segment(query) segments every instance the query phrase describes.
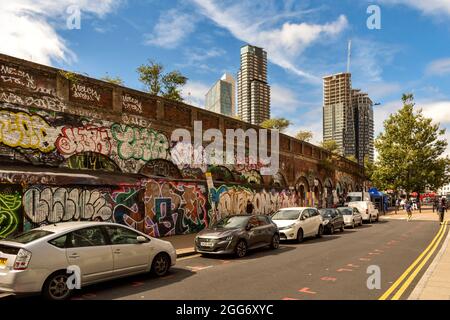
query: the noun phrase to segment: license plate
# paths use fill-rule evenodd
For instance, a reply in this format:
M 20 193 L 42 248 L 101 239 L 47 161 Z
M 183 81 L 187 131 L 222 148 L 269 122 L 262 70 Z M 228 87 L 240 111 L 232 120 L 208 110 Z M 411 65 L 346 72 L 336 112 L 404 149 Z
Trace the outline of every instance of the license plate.
M 6 258 L 0 258 L 0 266 L 6 266 L 6 263 L 8 259 Z
M 199 244 L 203 247 L 213 247 L 214 244 L 211 242 L 202 242 Z

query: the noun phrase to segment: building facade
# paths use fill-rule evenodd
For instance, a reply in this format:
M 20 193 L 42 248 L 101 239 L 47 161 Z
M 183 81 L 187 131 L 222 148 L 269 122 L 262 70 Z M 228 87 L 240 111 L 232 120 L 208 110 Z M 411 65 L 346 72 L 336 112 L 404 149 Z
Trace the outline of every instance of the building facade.
M 249 123 L 258 125 L 264 121 L 270 118 L 270 87 L 267 82 L 267 53 L 261 48 L 249 45 L 241 47 L 241 54 L 240 61 L 241 65 L 238 74 L 238 114 L 241 120 Z
M 344 156 L 355 155 L 355 142 L 354 119 L 352 104 L 351 73 L 340 73 L 338 74 L 330 75 L 323 78 L 323 140 L 326 141 L 332 140 L 336 141 L 340 154 Z
M 207 110 L 225 115 L 232 116 L 236 115 L 235 108 L 235 81 L 232 75 L 225 73 L 222 78 L 215 83 L 213 87 L 211 87 L 205 97 L 205 107 Z
M 372 163 L 374 160 L 374 124 L 373 103 L 367 93 L 362 92 L 358 89 L 352 89 L 352 101 L 354 115 L 355 139 L 355 156 L 358 161 L 358 163 L 363 164 L 366 157 Z

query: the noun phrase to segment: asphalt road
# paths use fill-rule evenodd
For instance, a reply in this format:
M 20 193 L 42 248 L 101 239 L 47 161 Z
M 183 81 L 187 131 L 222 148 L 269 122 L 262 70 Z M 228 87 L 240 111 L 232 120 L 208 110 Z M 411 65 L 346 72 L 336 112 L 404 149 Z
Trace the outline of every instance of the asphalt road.
M 416 259 L 430 243 L 439 229 L 439 224 L 433 221 L 403 221 L 387 220 L 377 223 L 364 225 L 355 229 L 346 229 L 344 233 L 337 232 L 333 235 L 325 235 L 319 239 L 307 239 L 302 244 L 282 243 L 279 250 L 261 249 L 250 253 L 244 259 L 236 259 L 232 257 L 216 257 L 208 258 L 197 256 L 180 259 L 165 278 L 157 278 L 147 275 L 134 276 L 87 287 L 76 293 L 72 299 L 138 299 L 162 300 L 246 299 L 378 299 Z M 379 266 L 381 273 L 381 288 L 369 290 L 367 286 L 368 273 L 367 268 L 372 265 Z M 426 269 L 427 264 L 400 298 L 406 299 Z

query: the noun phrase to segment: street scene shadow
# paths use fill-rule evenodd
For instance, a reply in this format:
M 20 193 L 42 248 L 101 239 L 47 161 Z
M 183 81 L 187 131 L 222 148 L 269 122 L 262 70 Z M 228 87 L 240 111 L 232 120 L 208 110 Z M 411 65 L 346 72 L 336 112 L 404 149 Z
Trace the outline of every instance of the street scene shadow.
M 150 274 L 141 274 L 91 285 L 81 289 L 74 294 L 71 299 L 73 300 L 94 299 L 98 299 L 97 294 L 101 295 L 101 300 L 108 300 L 125 297 L 128 295 L 135 295 L 150 290 L 155 289 L 182 281 L 187 278 L 195 274 L 195 272 L 185 269 L 174 267 L 169 270 L 167 275 L 163 277 L 157 277 Z

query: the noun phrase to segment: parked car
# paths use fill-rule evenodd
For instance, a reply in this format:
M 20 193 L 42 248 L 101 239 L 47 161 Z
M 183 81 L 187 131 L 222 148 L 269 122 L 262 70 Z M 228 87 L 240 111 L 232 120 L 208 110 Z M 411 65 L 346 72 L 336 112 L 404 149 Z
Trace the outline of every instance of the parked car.
M 202 254 L 234 254 L 238 257 L 243 257 L 247 254 L 248 250 L 269 246 L 273 249 L 278 249 L 280 237 L 277 226 L 273 222 L 269 216 L 261 215 L 232 215 L 222 219 L 210 227 L 203 230 L 195 237 L 195 250 Z
M 349 202 L 348 207 L 353 207 L 357 208 L 360 213 L 361 213 L 363 221 L 369 221 L 367 222 L 371 223 L 374 221 L 378 221 L 379 215 L 379 213 L 372 202 L 368 201 L 357 201 L 353 202 Z
M 338 207 L 337 209 L 341 214 L 342 215 L 344 220 L 345 226 L 348 226 L 352 228 L 356 228 L 354 227 L 362 225 L 363 221 L 361 213 L 359 211 L 356 207 Z
M 339 211 L 333 208 L 323 208 L 325 209 L 320 209 L 319 211 L 322 217 L 324 227 L 324 231 L 330 234 L 334 234 L 334 230 L 339 230 L 343 233 L 345 227 L 344 220 L 342 216 Z
M 304 207 L 294 207 L 290 208 L 285 208 L 279 210 L 272 215 L 272 220 L 278 227 L 280 234 L 280 240 L 297 240 L 298 243 L 302 242 L 304 238 L 309 237 L 316 236 L 320 237 L 323 233 L 323 223 L 322 218 L 319 212 L 316 208 Z
M 73 291 L 69 288 L 67 280 L 73 276 L 67 271 L 69 266 L 75 266 L 79 268 L 79 284 L 82 286 L 139 273 L 152 272 L 158 276 L 162 276 L 166 274 L 171 266 L 176 263 L 176 251 L 170 242 L 154 238 L 128 227 L 118 224 L 103 222 L 67 222 L 43 226 L 6 239 L 0 242 L 0 292 L 17 294 L 22 293 L 42 293 L 44 297 L 54 300 L 60 300 L 67 299 Z

